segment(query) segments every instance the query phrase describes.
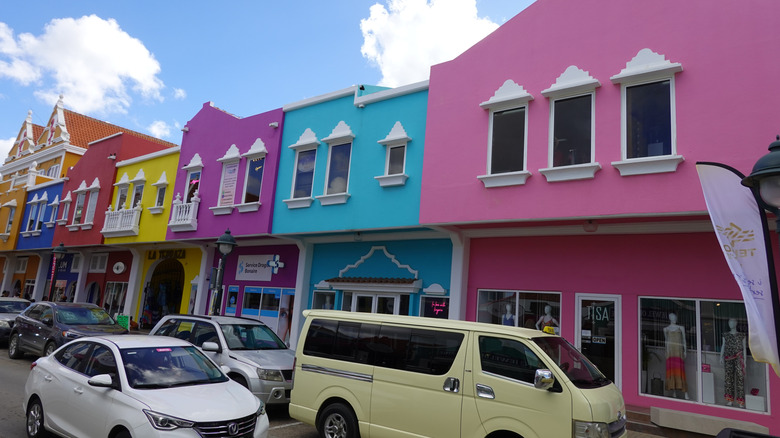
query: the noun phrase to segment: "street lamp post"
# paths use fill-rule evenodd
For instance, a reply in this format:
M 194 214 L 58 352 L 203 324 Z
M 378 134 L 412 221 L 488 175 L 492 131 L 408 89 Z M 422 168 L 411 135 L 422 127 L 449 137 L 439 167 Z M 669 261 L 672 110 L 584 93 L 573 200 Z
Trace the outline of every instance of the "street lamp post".
M 67 252 L 65 248 L 62 242 L 52 250 L 53 257 L 52 262 L 51 282 L 48 300 L 53 301 L 55 297 L 54 296 L 56 277 L 57 265 L 57 261 L 61 259 Z
M 217 249 L 221 255 L 216 274 L 216 280 L 214 283 L 214 290 L 212 293 L 215 297 L 213 301 L 213 306 L 211 312 L 212 315 L 219 315 L 221 312 L 223 293 L 223 275 L 225 260 L 237 245 L 238 244 L 228 228 L 224 234 L 217 239 L 216 244 Z
M 760 206 L 769 211 L 775 216 L 776 225 L 776 231 L 780 236 L 780 135 L 768 146 L 769 152 L 756 162 L 750 175 L 744 178 L 741 183 L 752 190 Z M 776 339 L 780 350 L 780 298 L 777 292 L 777 279 L 773 276 L 769 278 L 772 285 L 772 301 L 774 312 Z M 767 248 L 770 263 L 773 263 L 772 252 Z

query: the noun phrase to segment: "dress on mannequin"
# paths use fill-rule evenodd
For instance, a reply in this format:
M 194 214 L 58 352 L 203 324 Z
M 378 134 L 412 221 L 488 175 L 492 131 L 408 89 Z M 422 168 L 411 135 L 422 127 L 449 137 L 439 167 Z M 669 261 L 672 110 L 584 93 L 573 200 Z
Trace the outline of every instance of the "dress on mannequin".
M 683 392 L 686 399 L 688 399 L 687 388 L 687 383 L 685 369 L 685 358 L 687 354 L 687 349 L 685 337 L 685 331 L 683 327 L 677 324 L 677 315 L 674 313 L 669 313 L 670 324 L 663 329 L 666 345 L 666 382 L 665 386 L 666 390 L 673 391 L 673 394 L 676 398 L 678 391 Z
M 724 392 L 724 396 L 727 406 L 732 406 L 735 400 L 739 407 L 745 408 L 745 392 L 744 387 L 745 369 L 746 347 L 746 334 L 737 331 L 737 319 L 731 318 L 728 323 L 731 330 L 724 334 L 720 361 L 724 366 L 725 379 Z
M 552 309 L 551 305 L 546 305 L 544 309 L 545 314 L 541 317 L 540 317 L 536 323 L 536 328 L 545 332 L 555 334 L 555 327 L 558 327 L 559 325 L 558 321 L 551 315 Z
M 513 313 L 512 312 L 512 305 L 510 304 L 506 304 L 506 312 L 502 317 L 502 324 L 508 326 L 515 326 L 515 318 Z

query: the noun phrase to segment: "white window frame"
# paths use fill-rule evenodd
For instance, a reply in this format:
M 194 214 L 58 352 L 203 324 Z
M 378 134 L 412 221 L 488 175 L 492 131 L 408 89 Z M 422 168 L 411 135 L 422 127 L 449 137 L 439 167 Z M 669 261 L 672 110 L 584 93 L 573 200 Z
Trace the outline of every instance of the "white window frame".
M 15 273 L 19 274 L 20 273 L 24 273 L 26 272 L 29 260 L 29 257 L 21 257 L 17 259 L 17 260 L 15 268 Z
M 226 215 L 232 213 L 235 202 L 236 191 L 238 184 L 238 174 L 240 166 L 240 162 L 241 156 L 239 150 L 234 143 L 228 149 L 223 157 L 216 160 L 222 163 L 222 168 L 218 195 L 216 200 L 217 205 L 209 208 L 214 215 Z M 233 173 L 232 192 L 223 205 L 223 190 L 232 186 L 225 181 L 229 175 L 229 171 Z
M 323 195 L 315 197 L 323 206 L 341 204 L 346 203 L 350 196 L 349 191 L 349 183 L 351 171 L 351 165 L 353 145 L 355 136 L 352 132 L 350 127 L 344 121 L 340 121 L 333 130 L 330 135 L 322 139 L 328 146 L 328 155 Z M 349 158 L 347 166 L 347 172 L 344 190 L 339 192 L 329 193 L 329 186 L 331 182 L 332 161 L 333 151 L 335 147 L 341 147 L 348 146 L 349 150 Z
M 246 158 L 246 168 L 244 184 L 244 188 L 241 199 L 241 203 L 236 206 L 240 213 L 246 212 L 257 211 L 263 203 L 260 200 L 262 196 L 263 180 L 266 174 L 265 169 L 265 161 L 267 154 L 267 150 L 263 141 L 258 137 L 248 151 L 241 156 Z M 253 162 L 257 160 L 262 160 L 263 169 L 260 180 L 260 188 L 257 195 L 259 200 L 248 203 L 246 199 L 250 181 L 250 172 Z
M 100 187 L 99 180 L 97 176 L 89 188 L 87 194 L 89 195 L 87 198 L 86 211 L 81 229 L 84 230 L 91 229 L 93 225 L 94 219 L 98 198 Z
M 307 128 L 295 144 L 288 146 L 291 150 L 295 151 L 295 156 L 290 194 L 290 198 L 282 201 L 287 205 L 288 209 L 302 208 L 309 207 L 313 201 L 314 182 L 316 173 L 316 162 L 317 148 L 321 142 L 316 138 L 316 134 L 309 128 Z M 314 150 L 314 156 L 312 174 L 312 185 L 308 196 L 300 197 L 295 198 L 295 191 L 298 174 L 299 158 L 301 152 L 311 151 Z
M 199 191 L 203 176 L 202 171 L 204 166 L 201 158 L 199 154 L 195 153 L 190 161 L 186 166 L 181 169 L 187 171 L 186 183 L 183 189 L 184 194 L 182 203 L 192 203 L 194 197 L 199 199 Z M 194 173 L 198 173 L 198 188 L 191 194 L 189 193 L 189 189 Z
M 46 175 L 51 178 L 55 179 L 59 177 L 60 164 L 59 163 L 51 166 L 46 170 Z
M 153 183 L 152 186 L 156 187 L 155 198 L 154 205 L 147 208 L 152 214 L 161 214 L 164 210 L 166 204 L 165 199 L 168 184 L 166 172 L 164 170 L 157 182 Z
M 479 105 L 489 111 L 487 167 L 487 174 L 476 177 L 483 182 L 485 188 L 500 187 L 525 184 L 527 179 L 532 175 L 527 169 L 528 145 L 528 125 L 529 103 L 534 97 L 522 87 L 510 79 L 507 79 L 502 86 L 498 88 L 493 96 L 488 100 Z M 525 125 L 523 143 L 523 169 L 515 171 L 494 174 L 491 168 L 493 148 L 493 136 L 494 114 L 515 109 L 524 109 L 524 121 Z
M 52 228 L 56 222 L 57 218 L 58 210 L 60 202 L 59 199 L 59 195 L 55 195 L 55 199 L 49 205 L 51 208 L 51 212 L 50 216 L 49 221 L 44 224 L 49 228 Z
M 610 163 L 624 176 L 670 172 L 676 171 L 678 164 L 684 160 L 683 156 L 677 154 L 676 125 L 676 108 L 675 75 L 682 71 L 682 64 L 669 62 L 665 56 L 654 52 L 648 48 L 640 50 L 634 58 L 627 63 L 625 68 L 619 73 L 611 77 L 611 81 L 621 86 L 621 160 Z M 628 143 L 627 139 L 626 90 L 630 87 L 660 82 L 668 80 L 670 84 L 671 143 L 671 153 L 667 155 L 642 157 L 627 159 L 627 151 Z
M 62 206 L 62 210 L 61 214 L 60 219 L 56 220 L 58 225 L 64 225 L 67 223 L 69 214 L 69 208 L 72 201 L 70 190 L 60 203 Z
M 72 257 L 71 264 L 70 272 L 74 273 L 78 273 L 80 269 L 81 266 L 82 256 L 80 253 L 74 253 Z
M 22 236 L 26 237 L 30 236 L 32 232 L 36 229 L 35 225 L 35 221 L 38 216 L 38 208 L 39 202 L 37 192 L 31 201 L 27 203 L 28 207 L 28 216 L 27 220 L 25 224 L 25 228 L 23 232 L 21 232 Z
M 88 272 L 91 273 L 102 273 L 106 272 L 106 270 L 108 259 L 108 253 L 95 253 L 90 255 L 90 262 Z
M 386 148 L 385 161 L 384 174 L 379 176 L 374 177 L 379 183 L 381 187 L 391 187 L 404 185 L 408 178 L 408 174 L 406 173 L 407 153 L 408 143 L 412 140 L 408 135 L 400 121 L 396 121 L 391 130 L 385 138 L 377 142 Z M 403 152 L 403 158 L 402 169 L 400 173 L 390 173 L 391 157 L 391 151 L 401 148 Z
M 9 210 L 9 215 L 6 223 L 4 235 L 5 237 L 4 241 L 10 233 L 11 230 L 13 226 L 13 221 L 16 209 L 16 205 L 2 205 L 5 206 L 3 207 L 8 206 Z
M 132 208 L 132 206 L 128 207 L 127 202 L 129 192 L 129 188 L 130 182 L 128 174 L 124 173 L 118 182 L 113 184 L 116 189 L 116 195 L 114 211 L 118 211 L 123 209 Z M 124 196 L 124 200 L 122 199 Z
M 44 192 L 42 197 L 39 199 L 38 210 L 38 214 L 35 223 L 35 228 L 33 231 L 33 235 L 40 235 L 45 220 L 45 216 L 48 198 L 46 192 Z
M 596 137 L 595 123 L 596 115 L 595 107 L 596 94 L 595 89 L 601 86 L 600 82 L 585 71 L 573 65 L 567 68 L 550 88 L 542 91 L 542 95 L 550 100 L 550 110 L 548 140 L 548 168 L 538 169 L 548 182 L 554 182 L 587 179 L 592 179 L 597 171 L 601 169 L 601 165 L 595 161 Z M 591 155 L 589 163 L 561 166 L 554 167 L 555 135 L 555 106 L 558 101 L 581 97 L 591 95 L 591 117 L 590 124 L 591 138 L 590 151 Z
M 74 209 L 74 215 L 72 221 L 71 226 L 79 226 L 83 223 L 85 215 L 86 196 L 86 192 L 78 192 L 76 203 Z M 77 219 L 77 213 L 79 209 L 79 205 L 81 207 L 81 211 Z

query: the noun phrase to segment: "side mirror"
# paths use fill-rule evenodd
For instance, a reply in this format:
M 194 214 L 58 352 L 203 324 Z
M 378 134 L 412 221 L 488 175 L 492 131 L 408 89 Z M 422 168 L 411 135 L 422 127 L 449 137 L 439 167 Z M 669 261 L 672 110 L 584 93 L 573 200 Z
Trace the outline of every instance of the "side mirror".
M 548 390 L 554 386 L 555 380 L 553 375 L 551 371 L 547 369 L 537 369 L 535 373 L 534 382 L 534 387 L 539 389 Z
M 221 350 L 218 344 L 214 342 L 204 342 L 201 347 L 203 351 L 214 352 L 220 352 Z
M 113 379 L 110 374 L 100 374 L 93 377 L 88 380 L 88 384 L 95 387 L 114 388 L 115 386 Z

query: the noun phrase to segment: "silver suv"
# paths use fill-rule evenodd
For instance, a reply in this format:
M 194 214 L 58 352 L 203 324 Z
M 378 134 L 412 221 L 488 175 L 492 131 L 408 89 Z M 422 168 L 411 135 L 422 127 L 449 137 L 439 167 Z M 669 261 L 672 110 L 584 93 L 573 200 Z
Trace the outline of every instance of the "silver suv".
M 186 340 L 199 347 L 218 364 L 229 368 L 228 376 L 247 388 L 266 404 L 289 403 L 294 359 L 294 352 L 268 327 L 262 322 L 247 318 L 220 316 L 182 315 L 165 315 L 151 331 L 150 335 L 175 337 Z

